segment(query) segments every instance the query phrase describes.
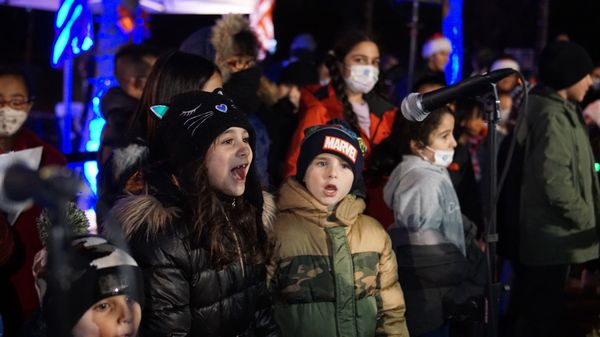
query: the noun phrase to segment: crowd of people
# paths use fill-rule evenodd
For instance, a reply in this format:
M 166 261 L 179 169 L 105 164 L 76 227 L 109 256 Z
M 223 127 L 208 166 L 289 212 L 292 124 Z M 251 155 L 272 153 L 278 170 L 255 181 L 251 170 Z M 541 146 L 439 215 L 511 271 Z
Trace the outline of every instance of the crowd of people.
M 98 233 L 89 234 L 78 210 L 71 204 L 67 224 L 76 229 L 64 248 L 70 270 L 57 284 L 48 271 L 46 245 L 50 223 L 39 207 L 32 207 L 15 219 L 4 212 L 0 218 L 0 310 L 5 336 L 46 336 L 56 334 L 59 323 L 74 337 L 93 336 L 485 336 L 486 327 L 486 288 L 491 282 L 489 269 L 508 263 L 514 271 L 509 306 L 502 318 L 501 336 L 564 336 L 564 289 L 571 266 L 586 263 L 583 275 L 594 272 L 599 253 L 600 189 L 594 163 L 600 154 L 597 138 L 600 128 L 600 76 L 587 51 L 572 41 L 550 41 L 539 57 L 536 83 L 517 76 L 521 66 L 511 55 L 501 55 L 483 70 L 513 69 L 516 73 L 497 83 L 501 121 L 490 131 L 485 119 L 489 107 L 478 98 L 466 97 L 433 110 L 423 122 L 410 121 L 401 114 L 398 105 L 408 92 L 426 93 L 446 86 L 443 72 L 452 48 L 448 39 L 436 34 L 422 46 L 423 66 L 410 78 L 385 64 L 376 40 L 362 31 L 345 32 L 325 55 L 317 56 L 315 42 L 305 34 L 293 43 L 289 62 L 264 72 L 258 60 L 259 43 L 246 18 L 230 14 L 187 38 L 178 49 L 164 53 L 145 45 L 124 45 L 115 56 L 115 76 L 119 84 L 104 95 L 101 106 L 106 122 L 98 152 Z M 42 146 L 41 166 L 67 164 L 64 156 L 23 126 L 35 98 L 26 76 L 9 68 L 0 70 L 0 150 L 4 153 Z M 511 163 L 498 210 L 501 257 L 491 262 L 486 256 L 491 186 L 489 162 L 493 155 Z M 502 142 L 496 149 L 488 144 L 486 136 L 492 131 Z

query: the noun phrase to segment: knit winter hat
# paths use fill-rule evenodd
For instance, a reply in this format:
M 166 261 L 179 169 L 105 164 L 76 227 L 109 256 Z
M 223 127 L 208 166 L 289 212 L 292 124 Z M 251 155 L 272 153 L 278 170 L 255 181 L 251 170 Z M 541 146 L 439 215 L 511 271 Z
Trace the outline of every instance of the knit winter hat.
M 450 53 L 452 50 L 452 48 L 450 40 L 442 35 L 443 34 L 436 33 L 427 40 L 424 44 L 422 50 L 422 57 L 426 59 L 432 55 L 441 51 L 446 51 Z
M 255 139 L 254 130 L 245 115 L 236 105 L 219 91 L 211 93 L 200 91 L 194 91 L 174 96 L 168 106 L 154 106 L 150 108 L 160 117 L 164 116 L 160 122 L 157 136 L 159 145 L 167 156 L 168 164 L 173 168 L 179 168 L 191 162 L 204 157 L 209 147 L 216 138 L 230 127 L 241 127 L 248 131 L 251 145 L 253 150 Z
M 144 293 L 142 273 L 135 260 L 126 252 L 111 244 L 103 237 L 91 235 L 84 235 L 72 240 L 68 254 L 69 264 L 71 271 L 61 281 L 67 284 L 66 289 L 62 290 L 57 294 L 47 293 L 44 306 L 46 313 L 51 315 L 53 311 L 62 309 L 55 307 L 57 298 L 60 295 L 67 305 L 66 311 L 60 318 L 65 320 L 66 326 L 71 330 L 88 309 L 101 300 L 113 296 L 126 295 L 143 306 Z
M 251 150 L 255 152 L 255 133 L 245 114 L 228 98 L 220 90 L 211 93 L 200 91 L 194 91 L 174 96 L 170 104 L 150 107 L 152 111 L 161 119 L 157 132 L 158 146 L 167 156 L 161 167 L 173 173 L 178 169 L 196 160 L 203 159 L 207 151 L 216 138 L 230 127 L 241 127 L 249 133 Z M 262 192 L 255 166 L 252 162 L 249 168 L 245 188 L 244 197 L 262 213 L 263 201 Z
M 341 158 L 351 166 L 354 175 L 354 179 L 350 194 L 355 194 L 360 191 L 364 190 L 362 175 L 363 163 L 363 157 L 366 147 L 362 140 L 351 130 L 343 125 L 334 121 L 324 125 L 319 125 L 311 127 L 305 129 L 305 136 L 301 145 L 300 151 L 297 162 L 297 167 L 296 180 L 303 182 L 306 171 L 309 165 L 316 156 L 322 153 L 328 153 L 333 154 Z M 363 196 L 361 191 L 358 195 Z
M 540 82 L 555 90 L 559 90 L 567 88 L 579 81 L 591 72 L 593 68 L 593 63 L 589 55 L 584 48 L 577 44 L 569 41 L 557 41 L 549 44 L 545 47 L 540 56 L 539 65 L 539 72 Z

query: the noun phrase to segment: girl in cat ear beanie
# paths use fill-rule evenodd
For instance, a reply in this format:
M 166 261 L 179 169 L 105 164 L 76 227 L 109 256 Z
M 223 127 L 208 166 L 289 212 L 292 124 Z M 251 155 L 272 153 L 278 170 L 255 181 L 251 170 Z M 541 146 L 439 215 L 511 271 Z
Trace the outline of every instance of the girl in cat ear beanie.
M 389 237 L 381 225 L 374 219 L 363 214 L 365 207 L 362 190 L 363 153 L 366 147 L 353 131 L 340 124 L 317 125 L 306 129 L 297 162 L 297 175 L 287 179 L 281 188 L 277 206 L 279 211 L 274 228 L 276 241 L 275 250 L 268 268 L 269 283 L 275 298 L 274 311 L 276 320 L 285 336 L 342 336 L 346 337 L 373 336 L 409 336 L 404 315 L 405 309 L 403 294 L 399 284 L 396 260 Z
M 158 145 L 166 157 L 145 170 L 147 194 L 123 199 L 113 209 L 114 219 L 123 226 L 122 231 L 129 243 L 133 254 L 144 271 L 147 305 L 142 323 L 143 336 L 279 336 L 279 330 L 272 317 L 270 299 L 266 286 L 266 272 L 265 261 L 269 258 L 272 246 L 269 241 L 268 222 L 273 212 L 271 199 L 263 197 L 253 166 L 254 132 L 245 115 L 237 106 L 219 92 L 211 93 L 196 91 L 175 96 L 170 104 L 152 107 L 152 111 L 162 119 L 158 129 Z

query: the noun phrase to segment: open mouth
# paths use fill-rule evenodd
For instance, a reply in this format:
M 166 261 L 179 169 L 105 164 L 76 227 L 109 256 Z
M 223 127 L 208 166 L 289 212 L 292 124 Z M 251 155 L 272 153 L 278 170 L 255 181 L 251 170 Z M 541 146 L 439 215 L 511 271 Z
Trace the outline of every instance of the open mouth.
M 334 197 L 337 193 L 338 190 L 336 186 L 332 184 L 329 184 L 324 187 L 324 195 L 328 197 Z
M 233 176 L 236 181 L 244 182 L 246 180 L 248 164 L 242 164 L 238 166 L 237 166 L 232 169 L 231 170 Z

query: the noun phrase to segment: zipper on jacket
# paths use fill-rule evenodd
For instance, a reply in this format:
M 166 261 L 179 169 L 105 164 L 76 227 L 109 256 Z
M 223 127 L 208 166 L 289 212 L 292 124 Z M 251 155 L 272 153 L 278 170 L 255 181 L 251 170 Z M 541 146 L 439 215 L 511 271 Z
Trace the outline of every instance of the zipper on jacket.
M 245 270 L 243 258 L 242 251 L 239 238 L 226 214 L 225 217 L 228 223 L 228 225 L 234 237 L 239 258 L 241 268 L 242 276 L 245 280 Z

